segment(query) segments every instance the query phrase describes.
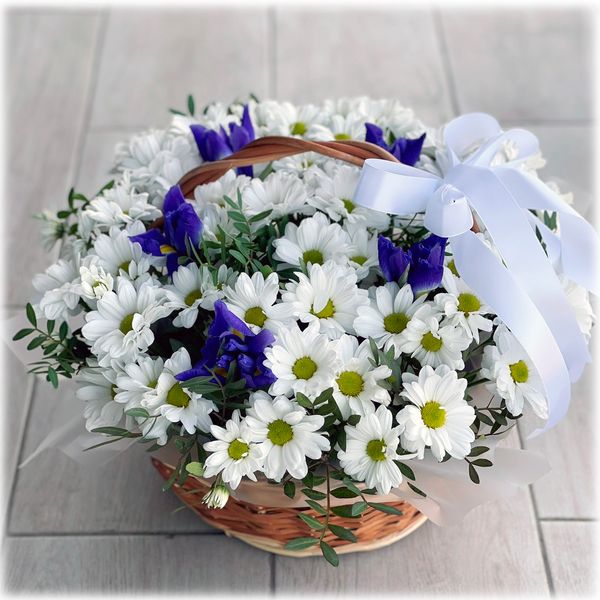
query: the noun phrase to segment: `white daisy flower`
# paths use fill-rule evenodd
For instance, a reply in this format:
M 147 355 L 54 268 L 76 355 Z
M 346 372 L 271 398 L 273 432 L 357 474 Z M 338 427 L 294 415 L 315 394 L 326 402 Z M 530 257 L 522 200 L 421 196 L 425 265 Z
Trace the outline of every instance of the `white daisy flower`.
M 88 260 L 88 266 L 82 265 L 79 270 L 81 282 L 81 295 L 88 300 L 97 300 L 101 298 L 108 292 L 113 290 L 114 281 L 111 274 L 105 272 L 103 268 L 98 266 L 92 262 Z M 89 258 L 95 258 L 93 256 Z
M 369 304 L 368 291 L 358 288 L 355 270 L 328 261 L 324 266 L 317 264 L 310 265 L 307 276 L 302 273 L 297 273 L 298 282 L 291 281 L 286 286 L 286 290 L 282 295 L 283 303 L 289 306 L 291 314 L 304 323 L 319 322 L 320 331 L 332 339 L 340 337 L 344 332 L 354 333 L 353 324 L 360 308 Z
M 210 413 L 216 409 L 213 402 L 204 398 L 200 395 L 185 388 L 183 384 L 176 379 L 175 375 L 191 369 L 192 365 L 188 351 L 183 347 L 178 350 L 165 362 L 163 370 L 159 377 L 155 387 L 144 396 L 142 403 L 144 407 L 152 411 L 152 416 L 159 414 L 171 423 L 181 423 L 184 430 L 191 434 L 198 429 L 205 432 L 209 431 L 212 424 Z M 144 435 L 149 438 L 148 434 L 144 430 Z M 155 437 L 153 432 L 151 437 Z
M 323 141 L 335 140 L 339 141 L 346 140 L 364 140 L 365 136 L 365 119 L 363 115 L 353 113 L 345 115 L 337 114 L 332 115 L 324 125 L 317 124 L 312 127 L 311 132 L 312 139 Z
M 379 266 L 378 251 L 378 239 L 376 234 L 370 234 L 365 228 L 345 222 L 344 229 L 349 233 L 350 239 L 350 249 L 348 253 L 348 263 L 356 272 L 358 281 L 364 280 L 368 276 L 371 269 Z
M 412 358 L 416 358 L 422 366 L 428 365 L 434 367 L 444 364 L 453 369 L 464 369 L 464 362 L 461 353 L 471 344 L 471 339 L 462 328 L 449 325 L 440 325 L 439 314 L 433 314 L 427 305 L 417 311 L 406 327 L 402 340 L 397 344 L 400 351 L 411 355 Z
M 240 274 L 233 288 L 229 287 L 225 288 L 226 303 L 229 309 L 237 316 L 246 322 L 254 333 L 258 333 L 263 327 L 275 331 L 282 325 L 290 321 L 292 314 L 292 307 L 288 304 L 276 303 L 279 291 L 279 279 L 277 273 L 272 273 L 265 279 L 261 272 L 256 272 L 251 277 L 245 273 Z
M 350 236 L 337 224 L 331 223 L 323 213 L 316 213 L 313 217 L 309 217 L 302 220 L 299 225 L 287 223 L 283 238 L 275 239 L 272 245 L 275 247 L 274 258 L 289 265 L 299 266 L 301 258 L 307 264 L 317 264 L 322 265 L 328 261 L 332 261 L 342 264 L 347 262 L 347 257 L 350 252 Z
M 123 368 L 123 372 L 118 374 L 116 380 L 117 388 L 117 392 L 114 397 L 115 401 L 125 405 L 125 410 L 141 406 L 145 397 L 155 389 L 159 378 L 164 368 L 164 361 L 161 357 L 155 358 L 146 356 L 138 358 L 137 362 L 126 364 Z
M 204 464 L 204 477 L 209 478 L 220 473 L 223 481 L 233 489 L 238 487 L 242 477 L 247 477 L 253 481 L 257 481 L 255 471 L 262 471 L 263 465 L 262 448 L 259 444 L 253 443 L 253 433 L 245 421 L 241 421 L 239 410 L 234 410 L 232 418 L 225 423 L 225 428 L 215 425 L 211 425 L 210 432 L 215 439 L 204 444 L 203 448 L 210 453 Z
M 324 435 L 317 433 L 324 423 L 324 418 L 319 415 L 307 415 L 305 410 L 295 402 L 283 396 L 278 396 L 274 399 L 264 392 L 259 391 L 254 393 L 251 399 L 252 407 L 247 410 L 246 422 L 252 433 L 252 439 L 258 443 L 264 458 L 264 472 L 267 478 L 280 481 L 287 471 L 293 478 L 301 479 L 307 475 L 308 470 L 306 458 L 319 459 L 323 452 L 330 449 L 330 442 Z
M 145 352 L 155 339 L 151 327 L 153 323 L 169 314 L 172 310 L 162 305 L 160 290 L 145 282 L 137 290 L 129 280 L 119 276 L 116 291 L 108 292 L 97 302 L 97 310 L 86 313 L 86 323 L 82 329 L 82 334 L 92 345 L 92 352 L 98 356 L 100 366 L 107 366 L 113 358 L 125 362 L 133 361 L 140 353 Z
M 173 284 L 164 287 L 166 299 L 165 306 L 173 310 L 181 310 L 174 320 L 174 326 L 190 329 L 195 323 L 200 309 L 209 310 L 214 310 L 214 303 L 224 295 L 223 287 L 232 282 L 235 276 L 233 270 L 224 265 L 220 266 L 216 272 L 217 282 L 213 281 L 213 274 L 208 267 L 191 263 L 191 264 L 179 267 L 172 275 Z
M 297 136 L 311 138 L 313 131 L 313 126 L 324 122 L 327 117 L 322 108 L 311 104 L 296 106 L 288 102 L 268 101 L 257 103 L 254 110 L 253 121 L 261 133 L 261 137 L 266 135 Z
M 252 179 L 245 191 L 243 198 L 243 209 L 246 216 L 251 217 L 268 210 L 272 211 L 267 220 L 277 219 L 285 215 L 299 213 L 305 214 L 311 210 L 307 203 L 307 193 L 303 184 L 297 177 L 286 173 L 278 172 L 273 172 L 262 181 L 257 178 Z M 261 222 L 254 225 L 259 226 Z
M 338 458 L 342 469 L 350 476 L 359 481 L 364 481 L 369 488 L 375 487 L 379 494 L 388 494 L 392 488 L 398 487 L 402 481 L 402 475 L 394 460 L 405 459 L 410 457 L 397 455 L 397 450 L 399 443 L 400 426 L 392 427 L 393 421 L 392 413 L 382 405 L 375 412 L 362 416 L 357 426 L 346 426 L 346 450 L 338 450 Z
M 446 453 L 457 459 L 463 459 L 471 452 L 471 443 L 476 439 L 470 427 L 475 418 L 475 411 L 465 400 L 467 381 L 458 377 L 456 372 L 445 365 L 440 365 L 435 370 L 430 366 L 426 366 L 421 369 L 418 376 L 410 373 L 403 374 L 404 389 L 400 394 L 412 404 L 404 407 L 395 418 L 402 428 L 401 438 L 403 447 L 410 451 L 417 453 L 418 458 L 423 458 L 425 447 L 431 448 L 432 453 L 438 461 L 442 461 Z
M 408 325 L 418 309 L 430 305 L 425 304 L 425 295 L 415 299 L 410 285 L 406 285 L 401 288 L 394 282 L 388 282 L 382 286 L 371 288 L 371 305 L 359 307 L 357 317 L 354 322 L 354 327 L 358 336 L 373 339 L 379 348 L 383 348 L 387 352 L 390 348 L 394 349 L 396 359 L 401 355 L 400 345 L 404 340 L 404 333 Z
M 289 395 L 299 392 L 309 395 L 317 394 L 331 386 L 335 372 L 338 366 L 337 356 L 331 343 L 325 335 L 319 333 L 319 323 L 313 322 L 302 332 L 296 324 L 291 328 L 282 328 L 277 332 L 274 344 L 265 350 L 266 359 L 264 365 L 270 369 L 277 379 L 271 386 L 270 393 L 274 395 L 284 394 Z
M 65 228 L 62 220 L 57 219 L 56 214 L 48 210 L 45 210 L 33 216 L 41 221 L 40 231 L 42 244 L 43 248 L 48 252 L 52 249 L 57 241 L 62 239 L 65 234 Z
M 386 366 L 373 367 L 370 361 L 373 357 L 371 353 L 368 340 L 363 341 L 360 346 L 355 336 L 344 335 L 334 343 L 337 355 L 340 363 L 333 382 L 333 396 L 341 411 L 345 420 L 352 414 L 365 415 L 375 411 L 374 402 L 387 406 L 390 401 L 390 396 L 388 391 L 379 385 L 379 382 L 384 380 L 390 376 L 392 371 Z
M 485 304 L 464 282 L 461 278 L 454 276 L 449 269 L 445 269 L 442 284 L 448 293 L 440 293 L 435 296 L 434 302 L 445 315 L 445 324 L 462 328 L 469 337 L 479 343 L 479 331 L 491 332 L 493 325 L 492 320 L 483 316 L 492 312 L 490 307 Z
M 97 265 L 113 276 L 126 276 L 133 280 L 146 273 L 150 267 L 149 259 L 143 252 L 139 243 L 130 241 L 129 236 L 141 233 L 145 230 L 142 225 L 141 232 L 139 229 L 134 231 L 120 230 L 116 227 L 112 227 L 108 234 L 99 235 L 94 243 L 93 252 L 98 258 Z
M 197 186 L 194 191 L 194 198 L 200 214 L 208 205 L 217 205 L 223 207 L 227 206 L 224 199 L 226 196 L 235 201 L 237 201 L 238 190 L 243 195 L 251 180 L 248 176 L 242 175 L 237 176 L 234 170 L 229 170 L 224 176 L 213 182 Z
M 522 414 L 525 401 L 530 404 L 535 414 L 542 419 L 546 419 L 548 415 L 547 402 L 543 393 L 543 387 L 540 377 L 525 351 L 516 339 L 504 325 L 499 325 L 494 334 L 495 346 L 485 346 L 482 361 L 481 375 L 493 383 L 487 386 L 492 392 L 497 394 L 504 399 L 508 410 L 514 417 Z
M 585 288 L 570 280 L 565 275 L 560 275 L 559 278 L 563 287 L 566 297 L 573 311 L 580 330 L 588 340 L 591 334 L 591 330 L 595 321 L 595 316 L 589 298 L 589 293 Z
M 326 213 L 332 220 L 337 221 L 343 218 L 350 222 L 373 228 L 379 231 L 383 231 L 389 228 L 391 218 L 388 214 L 356 205 L 353 201 L 354 194 L 360 174 L 360 168 L 353 166 L 330 163 L 324 165 L 323 175 L 316 174 L 316 188 L 313 194 L 308 199 L 309 204 Z
M 216 204 L 207 204 L 203 207 L 199 207 L 197 212 L 203 224 L 202 236 L 205 241 L 220 241 L 223 235 L 220 231 L 221 229 L 225 232 L 225 236 L 231 239 L 239 236 L 239 232 L 236 228 L 233 221 L 228 214 L 229 209 Z M 208 249 L 213 254 L 218 254 L 219 250 Z
M 75 256 L 72 260 L 60 259 L 52 265 L 42 274 L 36 274 L 33 278 L 33 285 L 36 290 L 43 294 L 39 304 L 39 309 L 47 320 L 66 321 L 70 315 L 77 314 L 80 310 L 79 303 L 81 292 L 79 276 L 79 257 Z

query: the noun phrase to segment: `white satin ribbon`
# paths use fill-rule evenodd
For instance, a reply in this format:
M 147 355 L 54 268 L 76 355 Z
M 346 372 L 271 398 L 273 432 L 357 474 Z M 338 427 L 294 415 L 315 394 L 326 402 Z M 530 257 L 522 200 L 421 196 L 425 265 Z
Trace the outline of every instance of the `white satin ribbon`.
M 424 225 L 433 233 L 449 239 L 457 271 L 465 282 L 505 323 L 525 349 L 540 375 L 548 401 L 548 419 L 544 428 L 533 432 L 534 436 L 554 426 L 566 413 L 570 399 L 570 383 L 578 379 L 590 358 L 585 337 L 580 331 L 555 269 L 597 295 L 599 290 L 596 265 L 600 243 L 592 226 L 543 183 L 517 167 L 538 151 L 538 140 L 532 133 L 518 128 L 504 132 L 493 117 L 479 112 L 458 117 L 445 126 L 444 137 L 448 155 L 443 177 L 399 163 L 378 159 L 366 159 L 354 197 L 355 204 L 392 214 L 405 215 L 425 211 Z M 493 241 L 502 261 L 471 230 L 473 223 L 472 211 L 476 212 Z M 550 231 L 529 209 L 553 211 L 559 214 L 560 236 Z M 498 165 L 493 161 L 506 142 L 510 142 L 517 153 L 517 159 Z M 547 256 L 534 233 L 539 229 L 548 251 Z M 463 161 L 459 158 L 478 145 L 478 149 Z

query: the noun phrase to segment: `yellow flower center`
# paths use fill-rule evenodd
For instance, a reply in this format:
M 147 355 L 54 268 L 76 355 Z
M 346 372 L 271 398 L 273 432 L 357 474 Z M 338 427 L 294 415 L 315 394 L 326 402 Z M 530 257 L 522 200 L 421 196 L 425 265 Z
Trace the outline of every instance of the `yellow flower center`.
M 367 454 L 371 460 L 378 462 L 387 459 L 385 454 L 387 447 L 384 441 L 379 439 L 375 439 L 368 442 L 366 449 Z
M 190 401 L 190 397 L 186 393 L 181 386 L 180 383 L 176 383 L 169 391 L 167 395 L 167 403 L 174 406 L 184 408 L 188 406 Z
M 340 374 L 336 381 L 341 393 L 348 396 L 357 396 L 364 390 L 364 379 L 359 373 L 351 371 L 345 371 Z
M 343 201 L 344 206 L 348 213 L 352 213 L 353 211 L 356 207 L 355 205 L 350 199 L 342 198 L 342 203 Z
M 432 332 L 428 332 L 424 334 L 421 340 L 421 345 L 426 351 L 433 352 L 438 352 L 442 348 L 443 344 L 442 340 L 434 336 Z
M 268 429 L 267 438 L 275 445 L 282 446 L 292 440 L 294 436 L 292 427 L 288 423 L 281 419 L 279 419 L 272 422 L 268 425 Z
M 403 313 L 392 313 L 384 317 L 383 323 L 385 330 L 390 333 L 397 334 L 402 332 L 406 327 L 409 321 L 409 319 L 407 315 Z
M 367 257 L 365 256 L 358 255 L 350 258 L 350 260 L 362 266 L 367 260 Z
M 309 263 L 322 265 L 324 258 L 322 252 L 318 250 L 314 249 L 312 250 L 308 250 L 304 252 L 302 257 L 305 264 Z
M 291 135 L 303 135 L 307 132 L 307 127 L 305 123 L 301 122 L 296 122 L 292 124 L 291 129 Z
M 130 263 L 130 261 L 125 261 L 119 265 L 119 269 L 124 271 L 127 272 L 128 272 Z
M 318 312 L 314 312 L 314 305 L 311 309 L 310 313 L 320 318 L 330 318 L 334 316 L 335 312 L 335 308 L 333 303 L 330 298 L 322 310 Z
M 527 365 L 522 359 L 516 363 L 514 363 L 509 366 L 511 375 L 513 379 L 516 383 L 524 383 L 528 380 L 529 374 L 529 370 Z
M 446 412 L 444 408 L 440 406 L 440 404 L 434 401 L 428 401 L 421 409 L 421 416 L 424 424 L 428 427 L 434 429 L 441 427 L 445 424 L 446 418 Z
M 350 140 L 351 138 L 351 136 L 349 134 L 345 133 L 337 133 L 339 134 L 335 134 L 334 138 L 339 141 L 346 140 Z
M 186 295 L 184 301 L 187 306 L 192 306 L 196 300 L 198 300 L 202 298 L 202 292 L 199 290 L 194 290 L 192 291 Z
M 447 266 L 450 271 L 456 276 L 458 277 L 459 275 L 453 258 L 448 264 Z
M 133 325 L 134 313 L 125 316 L 122 320 L 119 327 L 119 330 L 125 335 L 133 329 Z
M 239 460 L 246 457 L 248 454 L 249 448 L 248 444 L 238 439 L 234 439 L 230 444 L 228 448 L 228 456 L 234 460 Z
M 296 360 L 292 368 L 293 374 L 299 379 L 307 380 L 311 378 L 317 370 L 317 366 L 315 362 L 309 357 L 303 357 Z
M 468 317 L 470 313 L 478 311 L 481 307 L 481 303 L 479 299 L 474 295 L 470 293 L 461 293 L 458 297 L 458 310 L 462 312 Z
M 248 323 L 262 328 L 267 318 L 262 308 L 258 307 L 253 307 L 245 311 L 244 320 Z

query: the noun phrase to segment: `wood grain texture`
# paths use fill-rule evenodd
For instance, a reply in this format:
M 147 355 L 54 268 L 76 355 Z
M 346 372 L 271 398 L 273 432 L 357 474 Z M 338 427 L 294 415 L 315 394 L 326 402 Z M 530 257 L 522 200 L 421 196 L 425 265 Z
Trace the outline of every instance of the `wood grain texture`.
M 568 596 L 583 597 L 591 597 L 593 592 L 598 593 L 598 556 L 595 542 L 598 536 L 598 524 L 591 522 L 542 522 L 541 526 L 549 565 L 551 570 L 555 594 L 559 597 Z
M 367 9 L 347 8 L 343 10 L 328 9 L 282 8 L 276 11 L 275 71 L 276 95 L 278 99 L 296 102 L 319 101 L 326 98 L 356 95 L 369 95 L 374 98 L 397 98 L 407 105 L 414 108 L 418 116 L 435 126 L 451 116 L 450 100 L 439 47 L 431 11 L 371 8 Z
M 46 208 L 55 208 L 63 204 L 74 177 L 74 166 L 92 78 L 92 66 L 102 17 L 98 13 L 72 14 L 64 11 L 45 14 L 9 14 L 7 18 L 7 144 L 6 192 L 4 210 L 10 212 L 13 226 L 5 228 L 3 256 L 10 256 L 11 266 L 6 288 L 6 303 L 23 305 L 32 291 L 31 276 L 50 264 L 50 258 L 38 241 L 39 227 L 32 215 Z
M 267 10 L 205 8 L 201 10 L 115 10 L 111 12 L 107 30 L 92 117 L 92 126 L 160 127 L 169 122 L 168 107 L 185 108 L 187 93 L 193 93 L 199 107 L 216 100 L 228 102 L 253 92 L 261 97 L 266 95 L 268 82 L 267 62 Z
M 592 14 L 584 10 L 539 10 L 521 8 L 517 10 L 443 10 L 441 16 L 460 112 L 485 111 L 504 119 L 591 119 L 593 110 L 591 101 L 592 33 Z
M 215 531 L 186 509 L 176 510 L 182 505 L 173 494 L 160 491 L 163 481 L 151 465 L 149 455 L 144 451 L 147 446 L 135 445 L 103 467 L 86 468 L 57 450 L 47 450 L 31 463 L 18 471 L 8 531 L 15 534 L 105 532 L 117 533 L 142 532 L 184 532 Z M 28 457 L 51 428 L 59 425 L 53 417 L 55 403 L 59 394 L 73 393 L 73 386 L 65 383 L 55 392 L 47 383 L 40 381 L 36 388 L 22 457 Z
M 270 574 L 269 555 L 252 549 L 237 541 L 218 536 L 57 537 L 21 538 L 9 538 L 5 543 L 6 569 L 5 590 L 17 592 L 91 593 L 192 592 L 204 594 L 224 591 L 265 595 L 269 592 Z

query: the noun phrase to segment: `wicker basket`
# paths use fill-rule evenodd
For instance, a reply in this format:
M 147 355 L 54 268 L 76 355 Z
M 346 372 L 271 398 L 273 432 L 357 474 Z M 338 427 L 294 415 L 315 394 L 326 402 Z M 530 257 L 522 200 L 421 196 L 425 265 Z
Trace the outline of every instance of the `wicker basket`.
M 222 530 L 229 536 L 237 538 L 251 545 L 273 553 L 298 557 L 318 555 L 322 552 L 317 545 L 297 552 L 284 549 L 285 544 L 294 538 L 315 535 L 297 515 L 306 514 L 315 517 L 320 516 L 302 501 L 290 502 L 280 487 L 269 484 L 264 480 L 242 484 L 252 488 L 252 502 L 241 498 L 238 489 L 223 509 L 210 509 L 202 503 L 202 496 L 210 489 L 210 483 L 190 474 L 183 485 L 174 485 L 172 489 L 177 496 L 202 519 L 212 526 Z M 204 164 L 183 176 L 179 183 L 185 197 L 192 197 L 196 186 L 215 181 L 232 168 L 264 163 L 305 152 L 315 152 L 359 166 L 368 158 L 380 158 L 397 162 L 396 158 L 382 148 L 366 142 L 348 141 L 315 142 L 294 138 L 272 136 L 257 139 L 226 159 Z M 354 533 L 358 541 L 353 543 L 342 540 L 329 533 L 323 538 L 340 553 L 346 553 L 372 550 L 392 544 L 416 530 L 428 519 L 411 505 L 393 496 L 379 497 L 373 496 L 372 501 L 390 504 L 402 512 L 401 516 L 385 513 L 369 507 L 357 518 L 343 518 L 332 514 L 330 523 L 348 528 Z M 166 481 L 175 470 L 170 462 L 155 457 L 151 462 Z M 348 504 L 348 500 L 333 499 L 335 505 Z M 160 218 L 153 225 L 159 227 L 163 224 Z

